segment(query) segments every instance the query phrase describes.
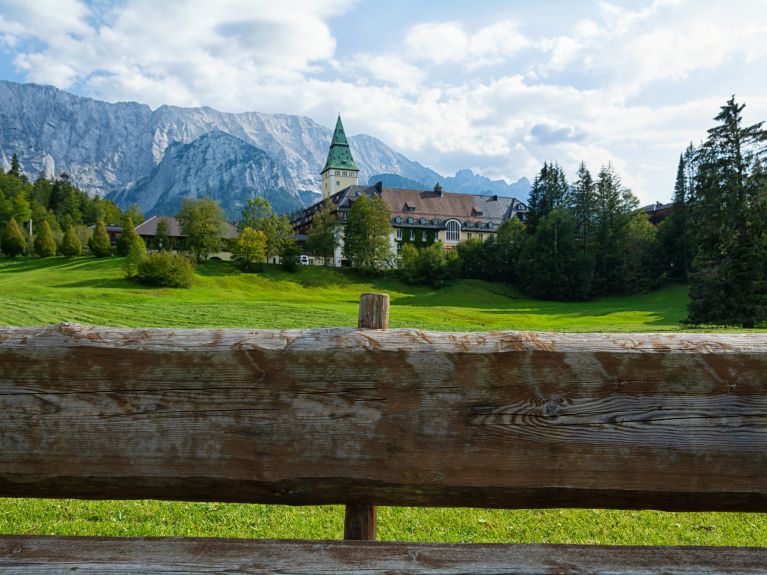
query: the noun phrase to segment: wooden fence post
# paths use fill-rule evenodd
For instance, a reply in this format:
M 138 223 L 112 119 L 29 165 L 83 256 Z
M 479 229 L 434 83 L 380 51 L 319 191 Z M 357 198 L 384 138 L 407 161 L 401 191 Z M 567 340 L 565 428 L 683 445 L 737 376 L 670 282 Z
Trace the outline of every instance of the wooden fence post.
M 374 541 L 376 537 L 376 506 L 365 504 L 347 504 L 345 509 L 344 540 L 357 540 Z M 360 296 L 358 323 L 358 328 L 371 329 L 387 329 L 389 321 L 389 295 L 378 293 L 365 293 Z

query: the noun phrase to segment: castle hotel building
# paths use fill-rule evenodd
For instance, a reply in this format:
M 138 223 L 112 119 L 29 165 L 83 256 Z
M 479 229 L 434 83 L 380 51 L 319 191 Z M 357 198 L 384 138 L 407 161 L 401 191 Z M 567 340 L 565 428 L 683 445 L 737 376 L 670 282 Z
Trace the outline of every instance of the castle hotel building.
M 339 223 L 344 223 L 355 200 L 362 195 L 381 197 L 391 213 L 392 232 L 390 236 L 391 254 L 399 254 L 404 243 L 412 243 L 419 248 L 440 241 L 446 249 L 451 249 L 461 242 L 472 238 L 483 241 L 493 236 L 503 222 L 511 218 L 525 219 L 527 207 L 517 199 L 495 195 L 481 195 L 445 192 L 438 182 L 433 189 L 428 191 L 392 188 L 384 188 L 380 181 L 374 185 L 358 185 L 359 169 L 355 163 L 339 115 L 326 162 L 321 174 L 323 199 L 300 213 L 291 222 L 300 240 L 311 229 L 314 216 L 330 202 L 331 210 Z M 334 258 L 334 265 L 340 266 L 344 262 L 342 238 L 340 233 L 341 241 Z

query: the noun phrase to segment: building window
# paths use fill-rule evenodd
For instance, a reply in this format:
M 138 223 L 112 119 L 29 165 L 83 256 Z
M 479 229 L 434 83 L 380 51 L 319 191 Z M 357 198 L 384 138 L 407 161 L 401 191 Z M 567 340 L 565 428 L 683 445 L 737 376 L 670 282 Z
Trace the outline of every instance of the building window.
M 398 255 L 401 254 L 402 249 L 402 245 L 403 244 L 399 243 L 397 245 L 397 253 Z
M 467 238 L 467 239 L 471 239 L 472 238 L 472 234 L 473 233 L 469 232 L 466 234 Z
M 402 230 L 401 228 L 397 228 L 396 231 L 396 239 L 398 240 L 402 240 Z
M 451 220 L 446 223 L 446 235 L 445 239 L 447 243 L 448 242 L 456 243 L 460 241 L 460 222 L 453 220 Z
M 340 171 L 339 170 L 335 170 L 334 175 L 338 176 L 340 175 Z
M 410 232 L 410 241 L 414 241 L 415 239 L 415 230 L 411 229 Z
M 479 239 L 480 241 L 484 241 L 484 235 L 483 233 L 479 233 Z
M 428 240 L 427 232 L 424 230 L 422 233 L 422 240 L 423 242 L 427 242 Z
M 337 184 L 335 185 L 340 186 L 341 184 L 340 180 L 337 180 Z

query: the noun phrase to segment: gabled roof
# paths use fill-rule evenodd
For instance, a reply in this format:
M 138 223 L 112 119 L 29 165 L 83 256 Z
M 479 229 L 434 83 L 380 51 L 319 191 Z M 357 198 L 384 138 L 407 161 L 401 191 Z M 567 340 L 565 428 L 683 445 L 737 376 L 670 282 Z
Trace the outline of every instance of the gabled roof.
M 321 172 L 324 173 L 331 169 L 338 169 L 360 171 L 353 159 L 348 141 L 346 137 L 340 115 L 339 114 L 325 165 Z
M 168 237 L 185 237 L 181 230 L 180 222 L 174 217 L 170 216 L 153 216 L 139 225 L 135 229 L 139 236 L 155 236 L 157 232 L 157 226 L 160 220 L 165 220 L 168 225 Z M 236 238 L 240 235 L 235 225 L 228 222 L 224 222 L 224 230 L 221 237 L 227 239 Z

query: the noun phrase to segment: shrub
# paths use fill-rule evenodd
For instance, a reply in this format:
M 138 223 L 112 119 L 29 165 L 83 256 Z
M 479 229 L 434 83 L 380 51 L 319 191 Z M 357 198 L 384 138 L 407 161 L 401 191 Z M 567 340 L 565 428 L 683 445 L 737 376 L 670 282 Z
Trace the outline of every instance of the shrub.
M 437 242 L 429 246 L 419 249 L 411 244 L 405 244 L 402 249 L 400 273 L 404 280 L 409 283 L 441 287 L 456 277 L 457 268 L 460 263 L 452 253 L 446 254 L 442 242 Z
M 284 247 L 281 256 L 281 268 L 286 271 L 292 273 L 297 271 L 299 263 L 299 256 L 301 255 L 301 251 L 298 245 L 294 242 L 289 242 Z
M 191 263 L 186 257 L 170 252 L 162 251 L 150 255 L 138 264 L 138 277 L 141 282 L 153 285 L 183 288 L 191 287 L 194 271 Z
M 74 226 L 70 226 L 65 233 L 62 241 L 61 252 L 65 257 L 70 258 L 81 255 L 82 249 L 81 243 Z
M 7 256 L 14 257 L 21 254 L 26 247 L 26 240 L 17 223 L 13 217 L 7 223 L 2 238 L 2 250 Z

